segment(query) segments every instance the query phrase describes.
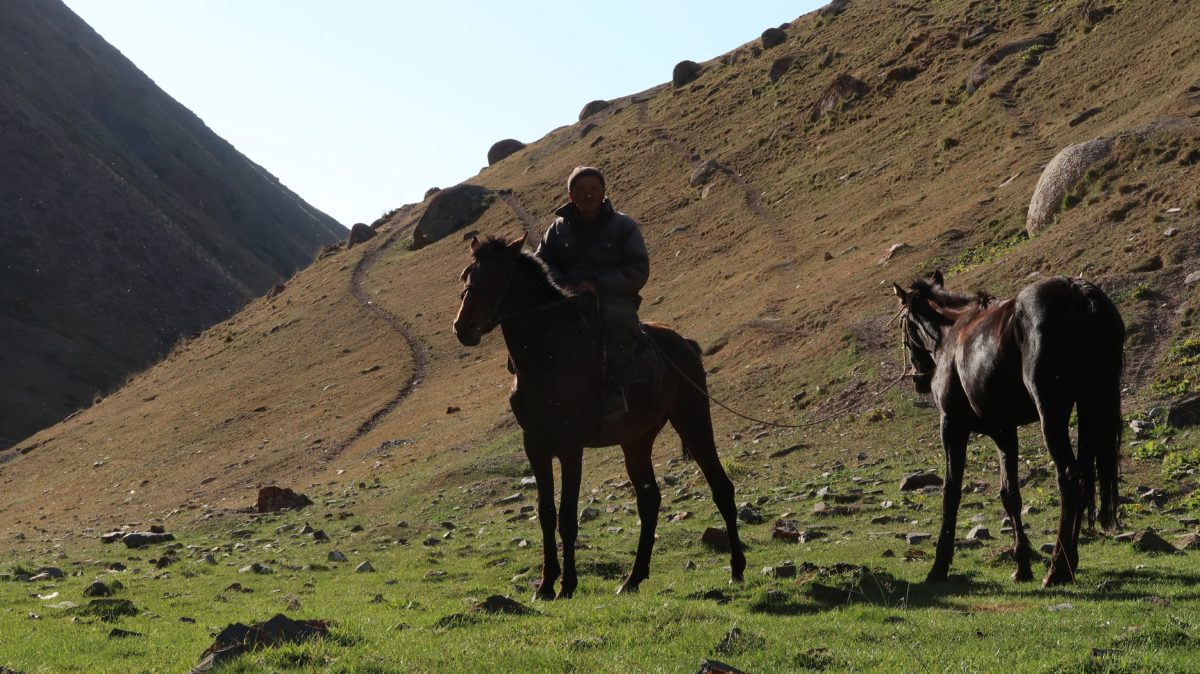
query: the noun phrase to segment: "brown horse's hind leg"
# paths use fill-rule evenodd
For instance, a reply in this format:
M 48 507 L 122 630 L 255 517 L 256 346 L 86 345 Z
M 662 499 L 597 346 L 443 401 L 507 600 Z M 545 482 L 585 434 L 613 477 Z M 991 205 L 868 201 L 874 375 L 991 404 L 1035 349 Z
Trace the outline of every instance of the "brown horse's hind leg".
M 559 513 L 559 531 L 563 546 L 563 571 L 561 588 L 557 598 L 571 598 L 577 586 L 575 556 L 575 548 L 578 531 L 578 519 L 577 510 L 581 480 L 582 462 L 582 448 L 561 451 L 559 458 L 561 467 L 562 489 Z
M 1013 545 L 1012 552 L 1017 568 L 1012 577 L 1014 581 L 1023 582 L 1033 580 L 1030 545 L 1022 521 L 1022 501 L 1018 479 L 1018 442 L 1016 429 L 1012 428 L 992 435 L 998 447 L 1000 470 L 1000 499 L 1012 524 L 1013 532 Z
M 967 442 L 969 438 L 969 431 L 964 427 L 960 428 L 954 425 L 944 415 L 941 421 L 941 438 L 946 459 L 946 476 L 942 491 L 942 514 L 941 525 L 935 553 L 935 562 L 926 579 L 927 583 L 947 581 L 948 571 L 953 558 L 958 511 L 961 499 L 962 482 L 965 464 Z
M 535 476 L 538 494 L 538 519 L 541 527 L 543 543 L 543 564 L 542 575 L 536 593 L 536 598 L 546 600 L 555 599 L 554 585 L 561 572 L 557 556 L 557 547 L 555 535 L 555 527 L 557 518 L 554 496 L 554 481 L 551 455 L 545 445 L 536 444 L 526 435 L 524 442 L 526 452 Z
M 649 567 L 654 544 L 655 534 L 661 501 L 661 494 L 655 478 L 652 461 L 652 448 L 659 429 L 656 429 L 632 441 L 622 445 L 627 473 L 635 490 L 639 515 L 641 523 L 639 540 L 634 564 L 628 577 L 617 590 L 618 594 L 637 592 L 641 582 L 650 576 Z
M 1048 419 L 1043 411 L 1042 424 L 1043 437 L 1056 466 L 1058 487 L 1061 505 L 1057 536 L 1048 573 L 1043 580 L 1043 586 L 1071 583 L 1075 581 L 1078 558 L 1077 542 L 1078 520 L 1080 515 L 1082 490 L 1078 464 L 1071 447 L 1066 414 L 1056 414 Z
M 671 413 L 670 421 L 701 470 L 712 491 L 713 499 L 726 523 L 731 550 L 731 580 L 737 582 L 742 581 L 747 562 L 738 533 L 734 486 L 722 466 L 716 449 L 706 399 L 700 398 L 685 414 Z

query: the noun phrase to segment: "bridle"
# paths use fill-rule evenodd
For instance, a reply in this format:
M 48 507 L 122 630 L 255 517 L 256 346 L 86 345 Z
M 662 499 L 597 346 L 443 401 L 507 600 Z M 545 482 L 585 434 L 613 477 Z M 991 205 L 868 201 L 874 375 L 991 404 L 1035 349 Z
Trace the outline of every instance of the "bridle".
M 932 377 L 936 367 L 936 361 L 932 355 L 932 351 L 916 341 L 910 334 L 909 325 L 911 313 L 907 305 L 904 305 L 888 324 L 899 319 L 902 338 L 902 344 L 907 365 L 911 370 L 904 373 L 903 377 L 915 379 L 919 377 Z M 928 370 L 918 370 L 913 355 L 917 352 L 922 352 L 928 355 L 930 360 L 935 363 Z
M 472 269 L 477 268 L 479 260 L 477 260 L 465 270 L 463 275 L 466 282 L 463 290 L 460 294 L 460 300 L 465 301 L 468 293 L 472 291 L 476 291 L 491 299 L 491 314 L 490 318 L 492 322 L 488 329 L 507 320 L 557 307 L 572 301 L 572 296 L 565 296 L 537 306 L 513 312 L 501 313 L 500 308 L 501 302 L 511 286 L 515 264 L 512 260 L 507 260 L 507 272 L 499 290 L 493 290 L 481 284 L 472 282 L 470 278 Z

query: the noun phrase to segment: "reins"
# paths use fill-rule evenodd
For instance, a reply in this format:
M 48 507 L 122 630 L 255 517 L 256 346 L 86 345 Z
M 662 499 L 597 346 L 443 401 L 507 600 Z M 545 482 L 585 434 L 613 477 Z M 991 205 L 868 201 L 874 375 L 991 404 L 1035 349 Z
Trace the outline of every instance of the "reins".
M 703 395 L 706 399 L 738 417 L 760 424 L 777 428 L 787 428 L 792 429 L 807 428 L 823 424 L 846 415 L 874 400 L 905 379 L 932 373 L 932 370 L 925 372 L 905 372 L 881 389 L 861 400 L 835 412 L 814 420 L 800 424 L 785 424 L 758 419 L 739 412 L 713 396 L 703 387 L 695 382 L 674 362 L 667 355 L 652 339 L 651 341 L 666 362 L 690 385 Z M 906 314 L 906 308 L 902 308 L 886 325 L 890 326 L 898 318 Z M 907 339 L 901 339 L 906 357 L 910 348 Z

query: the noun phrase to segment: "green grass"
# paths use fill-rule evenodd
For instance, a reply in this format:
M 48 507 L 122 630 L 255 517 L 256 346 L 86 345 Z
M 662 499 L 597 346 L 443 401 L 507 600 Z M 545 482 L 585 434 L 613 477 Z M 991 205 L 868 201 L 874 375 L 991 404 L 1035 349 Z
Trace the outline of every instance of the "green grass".
M 1010 582 L 1011 564 L 991 561 L 1003 541 L 958 551 L 951 571 L 962 579 L 939 587 L 921 584 L 932 558 L 933 541 L 910 546 L 895 535 L 912 531 L 937 532 L 940 494 L 900 494 L 898 478 L 916 467 L 938 468 L 942 460 L 927 410 L 901 404 L 892 420 L 838 422 L 804 439 L 826 451 L 799 450 L 779 460 L 769 454 L 797 440 L 789 434 L 722 444 L 742 500 L 759 501 L 768 523 L 741 527 L 750 564 L 743 585 L 729 585 L 728 556 L 703 547 L 699 534 L 720 522 L 698 468 L 660 449 L 658 473 L 680 481 L 666 487 L 651 577 L 633 597 L 612 594 L 632 561 L 639 526 L 632 493 L 622 482 L 619 450 L 597 450 L 587 460 L 581 507 L 597 507 L 601 517 L 581 525 L 579 593 L 570 601 L 533 603 L 531 582 L 539 576 L 542 548 L 535 518 L 509 522 L 518 507 L 535 503 L 530 489 L 521 503 L 500 507 L 495 500 L 520 490 L 519 440 L 512 433 L 463 457 L 461 465 L 412 464 L 408 475 L 316 495 L 317 504 L 298 513 L 258 517 L 230 513 L 178 528 L 180 562 L 158 571 L 149 564 L 163 549 L 132 551 L 95 544 L 66 551 L 67 558 L 18 559 L 2 566 L 9 573 L 57 563 L 69 577 L 41 584 L 0 580 L 0 664 L 24 672 L 185 671 L 195 664 L 217 630 L 233 622 L 258 622 L 281 612 L 295 619 L 325 619 L 334 622 L 328 639 L 247 654 L 219 670 L 233 672 L 579 671 L 695 672 L 704 658 L 715 658 L 750 672 L 817 671 L 1032 671 L 1055 672 L 1195 671 L 1200 634 L 1200 575 L 1190 554 L 1151 557 L 1099 536 L 1084 544 L 1078 585 L 1053 590 Z M 965 494 L 959 521 L 961 536 L 977 514 L 999 539 L 1001 511 L 995 485 L 995 451 L 981 438 L 969 447 L 968 482 L 978 482 L 982 492 Z M 84 605 L 83 589 L 97 578 L 118 578 L 124 586 L 115 596 L 133 601 L 140 613 L 111 622 L 49 606 L 65 600 Z M 1052 540 L 1057 498 L 1052 473 L 1041 469 L 1025 488 L 1030 536 L 1035 546 Z M 840 494 L 862 489 L 859 513 L 824 518 L 810 515 L 822 485 Z M 774 541 L 770 522 L 784 515 L 828 535 L 804 546 Z M 538 612 L 528 616 L 473 614 L 469 607 L 493 594 L 508 594 Z M 1125 528 L 1153 526 L 1166 535 L 1179 525 L 1158 509 L 1132 508 Z M 1022 474 L 1049 465 L 1032 429 L 1024 430 Z M 307 522 L 330 533 L 333 543 L 320 543 L 278 527 Z M 888 449 L 856 450 L 883 432 L 915 441 Z M 797 579 L 776 579 L 759 573 L 789 559 L 802 566 Z M 268 564 L 276 573 L 264 576 L 237 572 L 252 561 Z M 735 626 L 744 636 L 727 649 L 718 647 Z M 349 564 L 326 561 L 334 547 L 351 558 Z M 113 626 L 144 636 L 110 640 Z M 378 573 L 354 573 L 361 560 L 371 560 Z M 870 524 L 881 513 L 899 516 L 896 524 Z M 201 550 L 214 552 L 218 565 L 197 562 Z M 692 511 L 690 520 L 666 523 L 668 514 Z M 726 594 L 728 604 L 702 598 L 713 589 Z M 104 570 L 114 560 L 130 568 L 117 574 Z M 444 627 L 439 622 L 456 613 L 470 616 Z M 832 574 L 837 563 L 861 568 Z M 395 507 L 370 510 L 377 498 Z M 227 590 L 236 581 L 252 592 Z M 442 521 L 456 524 L 448 539 Z

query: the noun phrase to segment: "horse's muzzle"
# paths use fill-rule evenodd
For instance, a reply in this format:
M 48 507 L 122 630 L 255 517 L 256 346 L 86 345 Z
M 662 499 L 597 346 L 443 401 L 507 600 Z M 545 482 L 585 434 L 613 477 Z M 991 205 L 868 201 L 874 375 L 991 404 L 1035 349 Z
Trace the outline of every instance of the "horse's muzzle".
M 473 321 L 455 321 L 453 328 L 454 334 L 463 346 L 475 346 L 479 344 L 481 340 L 481 331 L 478 325 Z

